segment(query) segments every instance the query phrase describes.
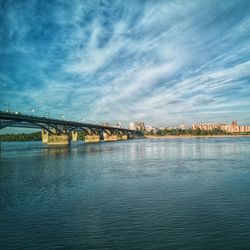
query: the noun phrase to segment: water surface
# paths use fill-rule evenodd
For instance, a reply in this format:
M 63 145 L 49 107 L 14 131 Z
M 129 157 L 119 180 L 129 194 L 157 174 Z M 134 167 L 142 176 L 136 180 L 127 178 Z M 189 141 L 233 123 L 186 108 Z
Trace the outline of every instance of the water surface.
M 52 147 L 36 142 L 1 143 L 0 164 L 0 249 L 170 249 L 250 249 L 250 138 L 169 139 L 135 140 L 87 145 L 81 142 L 72 143 L 70 147 Z

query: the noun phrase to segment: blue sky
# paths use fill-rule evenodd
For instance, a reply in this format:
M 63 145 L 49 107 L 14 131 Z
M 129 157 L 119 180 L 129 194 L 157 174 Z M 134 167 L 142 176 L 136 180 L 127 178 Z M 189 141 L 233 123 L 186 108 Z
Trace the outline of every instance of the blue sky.
M 250 124 L 250 0 L 192 1 L 111 1 L 34 1 L 8 1 L 0 0 L 0 77 L 1 109 L 5 109 L 7 102 L 11 104 L 12 109 L 30 112 L 32 106 L 38 114 L 49 112 L 58 116 L 64 113 L 66 118 L 91 121 L 120 121 L 125 122 L 142 120 L 154 126 L 177 125 L 184 121 L 189 124 L 193 122 L 210 122 L 238 120 L 240 124 Z

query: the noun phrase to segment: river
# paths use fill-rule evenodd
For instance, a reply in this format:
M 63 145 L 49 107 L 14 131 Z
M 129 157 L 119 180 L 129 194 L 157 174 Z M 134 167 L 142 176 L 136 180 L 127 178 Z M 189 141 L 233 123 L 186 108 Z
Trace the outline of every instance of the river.
M 158 139 L 142 139 L 96 144 L 72 143 L 70 147 L 51 147 L 38 142 L 2 142 L 0 156 L 0 249 L 168 249 L 250 249 L 250 137 L 236 138 Z

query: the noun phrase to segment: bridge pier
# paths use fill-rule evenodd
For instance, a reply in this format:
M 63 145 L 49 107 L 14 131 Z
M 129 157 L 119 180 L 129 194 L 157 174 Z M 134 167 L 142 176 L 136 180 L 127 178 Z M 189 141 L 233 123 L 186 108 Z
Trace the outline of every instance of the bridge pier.
M 110 134 L 110 135 L 106 133 L 104 133 L 104 141 L 117 141 L 119 137 L 117 134 Z
M 48 141 L 48 131 L 47 131 L 44 129 L 43 128 L 41 132 L 42 136 L 42 143 L 47 143 Z
M 43 129 L 42 130 L 42 143 L 45 143 L 49 145 L 68 145 L 70 143 L 69 136 L 67 133 L 61 134 L 54 134 L 50 133 L 47 131 Z
M 69 139 L 69 135 L 67 134 L 49 134 L 48 139 L 48 140 L 47 144 L 50 145 L 69 145 L 70 141 Z
M 85 143 L 98 143 L 102 140 L 101 139 L 100 135 L 94 134 L 89 134 L 85 136 Z
M 128 134 L 128 139 L 135 139 L 137 137 L 133 134 Z
M 119 140 L 128 140 L 128 135 L 124 134 L 123 135 L 119 135 Z
M 78 132 L 76 131 L 72 131 L 71 135 L 72 137 L 72 141 L 77 141 L 78 139 Z

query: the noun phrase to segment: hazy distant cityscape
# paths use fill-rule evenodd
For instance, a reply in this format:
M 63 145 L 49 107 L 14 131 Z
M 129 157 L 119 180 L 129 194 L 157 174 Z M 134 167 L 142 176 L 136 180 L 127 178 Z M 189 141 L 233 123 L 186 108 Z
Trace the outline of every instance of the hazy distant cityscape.
M 144 131 L 150 133 L 157 133 L 158 131 L 165 130 L 171 130 L 175 129 L 184 130 L 196 130 L 211 131 L 216 129 L 219 130 L 223 131 L 227 133 L 245 133 L 250 132 L 250 125 L 239 125 L 236 121 L 232 121 L 231 124 L 227 123 L 194 123 L 190 126 L 184 123 L 184 122 L 178 126 L 176 127 L 159 127 L 159 128 L 149 125 L 150 124 L 145 125 L 145 122 L 130 122 L 129 127 L 129 129 L 134 130 L 139 130 Z

